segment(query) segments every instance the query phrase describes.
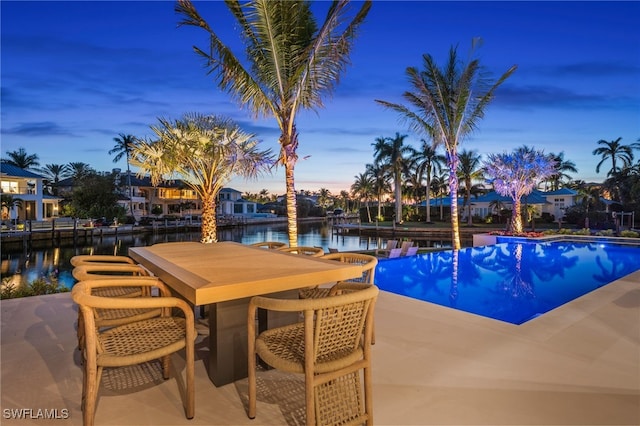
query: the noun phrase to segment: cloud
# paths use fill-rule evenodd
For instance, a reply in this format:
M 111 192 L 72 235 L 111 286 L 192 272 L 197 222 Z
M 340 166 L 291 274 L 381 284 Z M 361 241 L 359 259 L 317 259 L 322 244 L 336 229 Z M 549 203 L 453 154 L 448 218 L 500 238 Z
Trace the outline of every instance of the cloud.
M 46 121 L 44 122 L 35 122 L 20 124 L 11 128 L 2 128 L 2 134 L 35 137 L 49 137 L 53 135 L 77 137 L 73 133 L 55 123 Z

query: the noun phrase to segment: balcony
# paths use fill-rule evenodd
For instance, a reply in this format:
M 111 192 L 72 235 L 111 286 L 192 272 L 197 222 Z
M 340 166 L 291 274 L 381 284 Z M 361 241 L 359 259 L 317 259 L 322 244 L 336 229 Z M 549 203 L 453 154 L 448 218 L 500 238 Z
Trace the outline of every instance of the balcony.
M 374 417 L 375 424 L 447 424 L 466 425 L 489 424 L 640 424 L 640 271 L 519 326 L 512 325 L 381 291 L 376 308 L 376 343 L 373 347 Z M 82 382 L 75 328 L 77 312 L 69 293 L 1 301 L 2 425 L 82 425 L 80 406 Z M 301 424 L 304 403 L 302 378 L 273 371 L 260 373 L 257 418 L 251 422 L 246 415 L 247 381 L 243 380 L 216 389 L 207 378 L 206 367 L 208 327 L 201 319 L 196 349 L 196 415 L 193 420 L 186 420 L 174 378 L 164 382 L 155 367 L 127 372 L 137 380 L 135 387 L 123 380 L 123 375 L 104 373 L 96 417 L 97 425 L 264 425 Z M 51 422 L 36 418 L 18 420 L 10 418 L 17 409 L 35 416 L 38 409 L 55 410 L 62 418 L 68 409 L 68 417 Z M 174 364 L 182 371 L 181 356 L 174 356 Z

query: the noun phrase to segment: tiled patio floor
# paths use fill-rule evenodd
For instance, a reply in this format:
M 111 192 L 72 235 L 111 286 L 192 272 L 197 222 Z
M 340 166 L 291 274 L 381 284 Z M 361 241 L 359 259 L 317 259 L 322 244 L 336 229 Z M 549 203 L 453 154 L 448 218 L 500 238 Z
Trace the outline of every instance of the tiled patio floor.
M 513 325 L 382 292 L 376 308 L 376 344 L 373 349 L 375 423 L 388 425 L 429 424 L 463 425 L 640 424 L 640 276 L 638 272 L 520 326 Z M 80 425 L 81 374 L 74 327 L 76 312 L 69 293 L 1 301 L 1 425 Z M 186 421 L 176 379 L 147 383 L 149 374 L 136 375 L 136 370 L 127 372 L 141 380 L 135 389 L 123 388 L 120 376 L 104 375 L 96 417 L 96 425 L 230 425 L 297 424 L 303 421 L 303 391 L 301 379 L 272 371 L 260 373 L 261 382 L 257 418 L 251 422 L 246 415 L 246 379 L 217 389 L 208 380 L 203 359 L 208 355 L 204 334 L 197 343 L 196 418 Z M 68 418 L 56 420 L 31 419 L 11 420 L 12 410 L 31 409 L 35 418 L 38 409 L 57 410 L 61 418 L 68 409 Z M 181 358 L 174 355 L 176 370 L 182 371 Z

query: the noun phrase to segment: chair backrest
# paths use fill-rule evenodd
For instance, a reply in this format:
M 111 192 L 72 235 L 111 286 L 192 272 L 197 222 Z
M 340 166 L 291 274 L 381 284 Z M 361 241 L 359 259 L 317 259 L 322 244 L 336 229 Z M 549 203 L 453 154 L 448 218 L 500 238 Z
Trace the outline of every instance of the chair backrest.
M 412 246 L 408 248 L 406 254 L 405 252 L 405 256 L 413 256 L 417 254 L 419 247 L 417 246 Z
M 398 240 L 387 240 L 386 246 L 385 248 L 386 250 L 390 250 L 396 248 L 398 243 Z
M 339 261 L 345 263 L 357 264 L 362 265 L 363 273 L 360 278 L 353 278 L 348 281 L 364 282 L 363 283 L 373 284 L 375 276 L 375 269 L 378 262 L 377 258 L 374 256 L 364 254 L 347 252 L 340 252 L 338 253 L 332 253 L 324 255 L 323 258 L 326 259 Z
M 98 263 L 121 264 L 135 264 L 134 260 L 126 256 L 116 255 L 76 255 L 71 258 L 70 262 L 74 267 L 90 263 Z
M 401 247 L 401 255 L 404 255 L 410 247 L 412 247 L 414 243 L 411 241 L 403 241 Z
M 286 243 L 277 241 L 263 241 L 265 242 L 261 242 L 250 244 L 250 246 L 263 248 L 268 249 L 275 249 L 283 247 L 287 246 L 286 245 Z
M 402 248 L 393 248 L 395 249 L 391 249 L 389 252 L 388 258 L 395 258 L 400 257 L 402 252 Z
M 319 257 L 325 254 L 323 249 L 319 247 L 301 246 L 295 247 L 286 247 L 278 248 L 277 250 L 295 254 L 312 256 L 313 257 Z
M 73 277 L 78 281 L 83 281 L 89 279 L 110 279 L 120 277 L 150 276 L 149 272 L 146 269 L 139 265 L 124 263 L 120 264 L 116 263 L 85 263 L 75 267 L 72 271 Z
M 373 308 L 379 292 L 378 288 L 373 284 L 359 291 L 347 292 L 331 297 L 316 299 L 311 299 L 316 305 L 313 310 L 305 310 L 305 333 L 312 333 L 313 339 L 313 353 L 306 355 L 313 358 L 314 365 L 328 364 L 354 356 L 361 357 L 362 336 L 365 335 L 365 345 L 370 345 L 372 334 L 372 328 Z

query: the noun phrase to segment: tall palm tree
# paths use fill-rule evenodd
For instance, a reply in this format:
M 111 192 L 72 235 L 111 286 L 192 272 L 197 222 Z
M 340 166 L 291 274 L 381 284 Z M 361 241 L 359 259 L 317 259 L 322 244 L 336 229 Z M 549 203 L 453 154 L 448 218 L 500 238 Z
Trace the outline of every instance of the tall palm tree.
M 323 107 L 323 97 L 333 91 L 347 65 L 357 31 L 370 10 L 372 0 L 366 0 L 354 16 L 350 17 L 349 0 L 333 1 L 321 26 L 317 22 L 311 11 L 310 2 L 299 0 L 254 0 L 247 2 L 236 0 L 226 0 L 226 4 L 236 19 L 246 45 L 246 57 L 243 61 L 225 44 L 197 11 L 190 0 L 177 0 L 176 11 L 184 17 L 178 24 L 202 28 L 209 34 L 210 46 L 204 50 L 194 47 L 195 51 L 205 59 L 210 73 L 214 75 L 220 88 L 228 92 L 244 107 L 257 117 L 273 116 L 276 120 L 281 133 L 279 143 L 281 148 L 279 162 L 285 169 L 286 201 L 289 245 L 297 246 L 297 219 L 294 171 L 298 156 L 299 134 L 296 125 L 297 115 L 300 109 L 316 110 Z
M 449 182 L 451 202 L 452 244 L 455 250 L 461 249 L 457 201 L 458 183 L 457 175 L 458 163 L 458 146 L 477 126 L 479 121 L 484 117 L 485 109 L 494 97 L 495 91 L 516 69 L 514 65 L 496 81 L 492 83 L 483 70 L 478 59 L 472 59 L 464 67 L 457 54 L 457 48 L 451 47 L 447 64 L 441 70 L 431 55 L 423 55 L 423 71 L 413 67 L 407 68 L 406 73 L 414 91 L 407 91 L 403 95 L 409 106 L 380 100 L 375 100 L 380 104 L 397 112 L 409 123 L 412 130 L 427 135 L 433 139 L 435 144 L 444 146 L 449 172 Z M 472 48 L 473 52 L 478 39 L 473 39 Z
M 384 194 L 391 192 L 390 177 L 386 168 L 378 164 L 367 164 L 365 174 L 372 179 L 373 191 L 377 198 L 377 203 L 378 207 L 377 212 L 377 219 L 380 220 L 382 216 L 382 198 Z
M 201 243 L 217 243 L 216 208 L 216 198 L 219 192 L 233 176 L 243 176 L 252 179 L 267 170 L 274 164 L 269 150 L 259 150 L 259 143 L 254 137 L 241 131 L 237 125 L 230 120 L 217 116 L 209 116 L 197 114 L 185 114 L 182 118 L 174 121 L 160 118 L 158 125 L 150 127 L 158 139 L 150 141 L 138 141 L 133 148 L 131 160 L 132 164 L 140 168 L 140 175 L 149 174 L 154 186 L 163 181 L 177 176 L 181 177 L 188 186 L 196 192 L 202 201 L 202 228 Z
M 112 138 L 116 144 L 108 153 L 111 155 L 116 154 L 113 160 L 115 164 L 125 156 L 127 167 L 127 183 L 129 195 L 129 204 L 131 216 L 134 216 L 132 199 L 133 195 L 131 180 L 130 161 L 132 148 L 135 144 L 136 138 L 132 135 L 127 135 L 120 133 L 118 137 Z
M 625 167 L 630 166 L 633 162 L 633 148 L 637 149 L 640 148 L 640 144 L 634 143 L 630 145 L 623 145 L 620 141 L 623 139 L 620 137 L 613 141 L 600 140 L 596 143 L 601 146 L 593 150 L 592 155 L 601 155 L 601 160 L 596 166 L 596 173 L 599 173 L 601 167 L 604 162 L 610 158 L 612 166 L 606 176 L 611 176 L 615 173 L 619 172 Z
M 40 165 L 39 158 L 37 154 L 28 154 L 25 149 L 21 147 L 16 151 L 6 151 L 7 158 L 2 159 L 3 162 L 13 165 L 22 169 L 26 169 L 33 168 Z
M 464 203 L 467 207 L 467 226 L 473 226 L 471 211 L 471 195 L 475 188 L 473 182 L 483 179 L 483 171 L 481 165 L 481 157 L 475 150 L 465 150 L 460 151 L 459 158 L 458 169 L 459 177 L 464 183 Z
M 58 195 L 58 189 L 57 189 L 59 181 L 66 178 L 70 176 L 71 172 L 70 168 L 68 164 L 46 164 L 45 167 L 37 169 L 46 178 L 49 183 L 51 191 L 49 192 L 53 195 Z
M 397 133 L 394 138 L 389 137 L 385 138 L 381 137 L 377 138 L 373 144 L 374 148 L 374 161 L 386 167 L 390 170 L 393 177 L 394 185 L 395 211 L 395 222 L 402 223 L 402 178 L 403 174 L 408 170 L 408 157 L 414 152 L 413 148 L 404 144 L 404 139 L 408 136 Z
M 554 159 L 555 163 L 555 171 L 547 180 L 550 184 L 550 189 L 553 191 L 560 189 L 562 182 L 571 180 L 571 176 L 567 172 L 577 173 L 578 171 L 574 162 L 569 160 L 564 160 L 564 152 L 561 152 L 558 154 L 551 153 L 550 156 Z
M 373 181 L 371 176 L 365 173 L 361 173 L 357 175 L 356 174 L 354 183 L 352 184 L 350 188 L 355 197 L 360 200 L 364 200 L 367 212 L 368 218 L 368 222 L 371 223 L 372 221 L 370 209 L 368 201 L 374 193 L 373 185 Z
M 442 172 L 442 164 L 444 164 L 446 160 L 444 156 L 440 154 L 438 154 L 436 148 L 434 147 L 424 139 L 421 139 L 422 144 L 421 149 L 416 151 L 412 159 L 416 164 L 418 168 L 418 174 L 426 176 L 425 191 L 426 215 L 426 222 L 431 224 L 430 198 L 432 173 L 437 173 L 438 174 Z

